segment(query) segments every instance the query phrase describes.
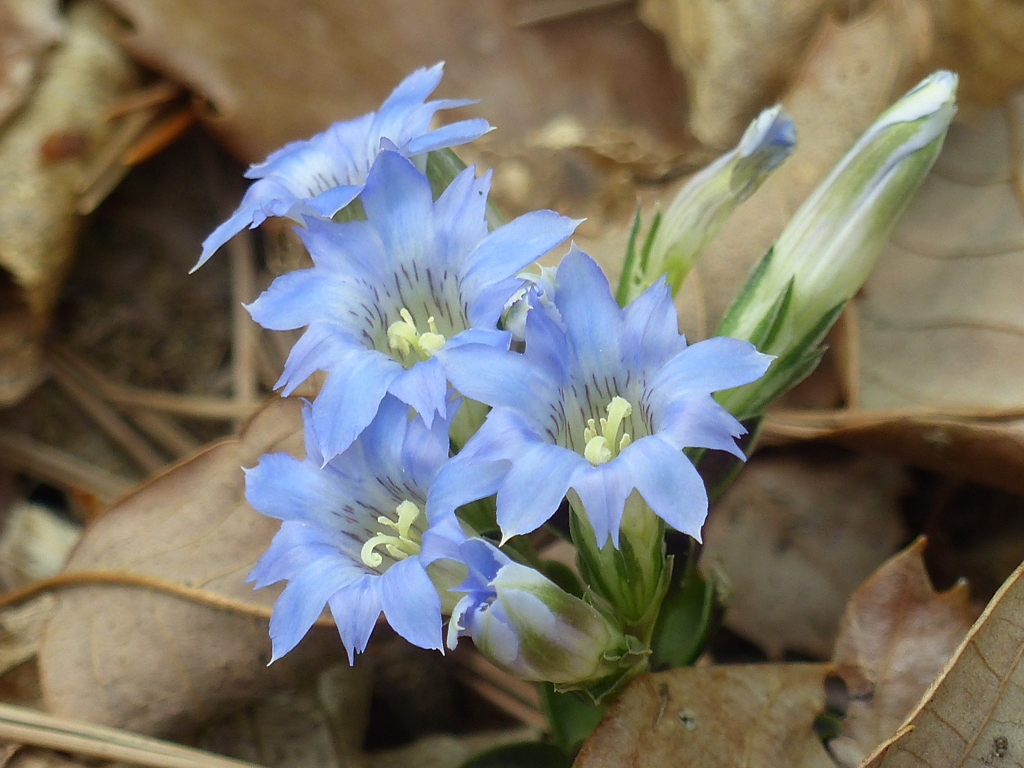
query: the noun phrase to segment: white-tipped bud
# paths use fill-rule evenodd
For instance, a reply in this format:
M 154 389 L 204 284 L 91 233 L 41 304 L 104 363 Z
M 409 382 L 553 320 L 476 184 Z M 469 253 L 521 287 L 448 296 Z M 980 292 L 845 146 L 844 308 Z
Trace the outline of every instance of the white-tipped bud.
M 750 415 L 813 368 L 811 358 L 842 305 L 856 294 L 868 275 L 896 223 L 936 159 L 954 113 L 957 75 L 939 70 L 918 84 L 875 121 L 797 210 L 776 243 L 749 278 L 715 333 L 751 340 L 760 350 L 780 357 L 762 381 L 724 394 L 719 400 L 735 414 Z
M 658 222 L 657 229 L 646 252 L 642 252 L 634 265 L 628 300 L 633 298 L 664 274 L 675 293 L 699 256 L 703 253 L 726 219 L 736 207 L 756 191 L 769 174 L 786 159 L 795 145 L 796 135 L 792 120 L 780 105 L 763 111 L 748 127 L 737 146 L 694 175 L 682 188 Z

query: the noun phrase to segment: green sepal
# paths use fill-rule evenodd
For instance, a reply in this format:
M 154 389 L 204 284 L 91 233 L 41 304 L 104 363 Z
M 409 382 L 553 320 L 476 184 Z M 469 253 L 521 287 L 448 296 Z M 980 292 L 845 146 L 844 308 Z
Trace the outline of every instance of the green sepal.
M 357 220 L 364 221 L 367 219 L 365 210 L 360 198 L 357 197 L 347 205 L 338 211 L 331 217 L 333 222 L 340 223 L 344 223 Z
M 554 560 L 542 560 L 540 564 L 540 572 L 566 592 L 581 599 L 584 597 L 584 589 L 574 571 L 564 563 Z
M 606 706 L 595 704 L 590 698 L 575 692 L 558 692 L 552 683 L 543 682 L 538 684 L 542 709 L 551 729 L 551 736 L 557 746 L 568 756 L 574 755 L 585 740 L 597 725 L 604 713 Z
M 711 629 L 715 594 L 715 585 L 713 579 L 703 577 L 696 567 L 696 547 L 691 544 L 691 551 L 686 566 L 678 580 L 674 580 L 665 597 L 652 636 L 650 665 L 653 672 L 692 665 L 703 651 Z
M 774 256 L 774 244 L 758 262 L 744 283 L 740 291 L 733 299 L 718 325 L 714 335 L 719 336 L 734 336 L 745 307 L 749 302 L 765 275 Z
M 620 307 L 624 307 L 629 301 L 634 281 L 634 273 L 636 268 L 637 254 L 635 248 L 641 225 L 641 207 L 638 203 L 634 216 L 629 235 L 622 269 L 616 291 L 616 300 Z
M 521 742 L 497 747 L 478 754 L 461 764 L 460 768 L 571 768 L 573 758 L 556 745 L 543 742 Z
M 496 509 L 494 497 L 485 497 L 485 498 L 470 502 L 456 509 L 456 516 L 479 535 L 483 536 L 495 534 L 500 536 L 500 529 L 496 520 Z
M 753 394 L 748 402 L 744 402 L 740 412 L 735 412 L 730 408 L 732 415 L 741 421 L 759 416 L 768 403 L 806 378 L 818 365 L 827 348 L 821 343 L 845 306 L 845 300 L 831 309 L 791 350 L 775 360 L 761 379 L 742 387 L 715 394 L 716 401 L 734 402 L 741 397 L 744 391 Z

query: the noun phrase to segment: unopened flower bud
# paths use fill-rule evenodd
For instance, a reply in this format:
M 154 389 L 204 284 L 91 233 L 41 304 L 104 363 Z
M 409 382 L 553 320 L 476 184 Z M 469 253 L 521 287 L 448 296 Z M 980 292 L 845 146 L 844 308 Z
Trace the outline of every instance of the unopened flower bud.
M 622 633 L 591 605 L 565 591 L 534 569 L 514 562 L 495 547 L 480 539 L 472 539 L 460 545 L 460 552 L 469 568 L 467 580 L 456 589 L 466 593 L 456 606 L 449 623 L 447 646 L 453 650 L 460 636 L 470 636 L 481 653 L 495 664 L 519 678 L 532 681 L 547 681 L 560 685 L 580 684 L 606 677 L 620 666 L 616 661 L 625 655 L 626 643 Z
M 634 262 L 626 301 L 633 299 L 662 275 L 666 275 L 673 294 L 677 292 L 687 274 L 734 209 L 753 194 L 772 171 L 786 159 L 794 147 L 796 137 L 792 119 L 777 105 L 763 111 L 749 126 L 737 146 L 696 174 L 684 185 L 663 215 L 657 219 L 657 227 L 648 247 L 643 247 Z
M 779 358 L 763 379 L 754 384 L 728 392 L 719 400 L 735 415 L 750 416 L 812 369 L 820 353 L 820 342 L 845 303 L 853 297 L 867 277 L 895 225 L 937 157 L 955 110 L 956 74 L 939 70 L 923 80 L 877 119 L 798 209 L 773 247 L 752 274 L 715 332 L 752 341 L 761 350 Z

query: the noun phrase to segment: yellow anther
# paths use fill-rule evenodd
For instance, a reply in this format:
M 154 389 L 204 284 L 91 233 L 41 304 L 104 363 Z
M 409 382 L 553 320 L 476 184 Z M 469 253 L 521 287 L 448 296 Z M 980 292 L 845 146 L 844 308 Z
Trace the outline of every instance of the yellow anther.
M 610 461 L 631 443 L 631 435 L 624 432 L 618 442 L 616 451 L 614 447 L 623 421 L 632 414 L 632 408 L 628 401 L 619 396 L 615 396 L 606 408 L 609 417 L 599 419 L 600 430 L 595 429 L 595 420 L 589 418 L 587 427 L 584 431 L 584 438 L 587 442 L 584 451 L 584 457 L 595 466 Z
M 375 535 L 364 543 L 360 555 L 363 562 L 370 567 L 379 567 L 383 561 L 382 555 L 376 551 L 377 547 L 383 547 L 393 559 L 400 560 L 420 552 L 421 534 L 412 527 L 422 510 L 414 503 L 406 499 L 396 507 L 397 521 L 382 515 L 377 518 L 378 523 L 397 532 L 398 536 L 382 533 Z
M 402 319 L 391 324 L 387 331 L 388 342 L 391 349 L 397 350 L 404 357 L 415 351 L 420 360 L 426 360 L 445 344 L 446 339 L 444 335 L 440 334 L 433 315 L 426 320 L 429 330 L 421 334 L 418 331 L 411 313 L 404 306 L 399 313 Z

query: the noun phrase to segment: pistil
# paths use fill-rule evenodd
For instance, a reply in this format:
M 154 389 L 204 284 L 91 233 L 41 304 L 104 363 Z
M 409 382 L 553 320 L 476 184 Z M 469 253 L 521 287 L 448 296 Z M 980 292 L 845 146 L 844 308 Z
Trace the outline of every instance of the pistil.
M 444 335 L 440 334 L 433 316 L 427 318 L 428 331 L 420 333 L 409 310 L 403 307 L 399 313 L 402 319 L 391 324 L 387 331 L 387 335 L 390 348 L 396 351 L 403 357 L 407 357 L 414 352 L 419 360 L 427 360 L 439 349 L 443 346 L 446 340 Z
M 584 451 L 584 457 L 595 466 L 609 462 L 631 443 L 631 435 L 625 431 L 619 439 L 619 433 L 623 420 L 631 416 L 632 408 L 629 402 L 620 396 L 615 396 L 606 408 L 608 418 L 601 418 L 598 426 L 593 419 L 588 419 L 588 425 L 584 430 L 584 438 L 587 442 Z
M 375 568 L 383 564 L 383 557 L 376 549 L 381 546 L 396 561 L 419 553 L 422 540 L 421 533 L 412 526 L 421 514 L 420 508 L 413 502 L 406 500 L 396 507 L 397 520 L 392 520 L 384 515 L 378 517 L 377 522 L 384 527 L 393 529 L 397 535 L 381 532 L 366 541 L 361 550 L 361 559 L 365 565 Z

